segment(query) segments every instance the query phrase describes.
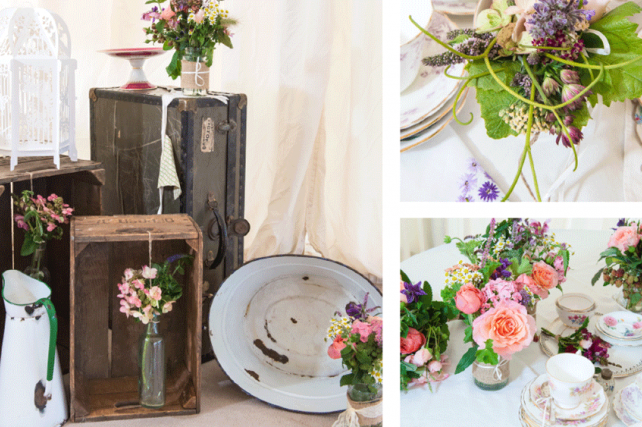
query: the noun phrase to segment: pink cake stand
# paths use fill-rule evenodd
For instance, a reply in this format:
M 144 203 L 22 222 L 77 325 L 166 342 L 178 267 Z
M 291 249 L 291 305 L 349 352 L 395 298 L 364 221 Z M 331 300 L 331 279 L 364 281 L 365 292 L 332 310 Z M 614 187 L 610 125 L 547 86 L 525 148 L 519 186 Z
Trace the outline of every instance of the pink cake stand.
M 120 89 L 129 90 L 147 90 L 156 88 L 157 87 L 149 82 L 143 70 L 143 65 L 146 59 L 163 54 L 165 51 L 160 47 L 154 47 L 150 48 L 137 48 L 101 50 L 100 52 L 115 57 L 128 59 L 132 67 L 128 82 L 124 85 Z

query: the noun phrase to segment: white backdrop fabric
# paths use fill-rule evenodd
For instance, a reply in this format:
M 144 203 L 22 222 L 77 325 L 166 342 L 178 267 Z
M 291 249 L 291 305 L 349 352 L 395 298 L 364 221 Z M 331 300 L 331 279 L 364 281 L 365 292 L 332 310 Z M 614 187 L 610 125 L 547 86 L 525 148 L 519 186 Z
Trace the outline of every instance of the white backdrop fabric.
M 381 234 L 382 204 L 380 195 L 381 189 L 382 54 L 381 50 L 382 4 L 381 0 L 226 0 L 223 4 L 240 23 L 232 29 L 234 49 L 217 48 L 211 76 L 210 90 L 248 94 L 246 192 L 246 217 L 253 227 L 246 239 L 246 259 L 284 253 L 303 253 L 307 234 L 311 246 L 323 256 L 342 262 L 375 279 L 382 274 Z M 68 26 L 72 37 L 72 56 L 78 60 L 77 80 L 77 144 L 80 158 L 89 158 L 89 89 L 93 87 L 115 87 L 125 83 L 130 69 L 129 62 L 96 52 L 102 49 L 146 46 L 141 14 L 149 9 L 143 0 L 0 0 L 0 8 L 28 5 L 50 9 L 61 16 Z M 158 85 L 180 85 L 168 77 L 164 69 L 170 59 L 171 53 L 146 61 L 145 70 L 149 80 Z

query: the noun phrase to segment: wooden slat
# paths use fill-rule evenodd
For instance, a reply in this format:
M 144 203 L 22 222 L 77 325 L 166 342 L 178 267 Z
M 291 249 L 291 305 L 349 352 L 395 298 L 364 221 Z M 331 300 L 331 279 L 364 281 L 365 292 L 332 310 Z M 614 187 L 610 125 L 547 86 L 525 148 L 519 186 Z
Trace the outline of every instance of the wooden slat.
M 176 214 L 174 215 L 142 215 L 86 217 L 77 217 L 73 219 L 76 223 L 76 242 L 114 242 L 137 241 L 147 241 L 151 232 L 151 239 L 156 241 L 161 240 L 192 240 L 198 238 L 199 232 L 190 218 L 184 214 Z
M 87 160 L 79 160 L 73 163 L 68 156 L 61 156 L 61 162 L 60 169 L 56 168 L 52 157 L 24 157 L 19 159 L 18 164 L 12 172 L 10 169 L 10 159 L 7 157 L 0 158 L 0 184 L 6 184 L 11 182 L 28 181 L 32 179 L 61 175 L 87 170 L 100 169 L 101 163 Z
M 5 186 L 4 185 L 0 185 L 0 196 L 4 193 L 5 189 Z

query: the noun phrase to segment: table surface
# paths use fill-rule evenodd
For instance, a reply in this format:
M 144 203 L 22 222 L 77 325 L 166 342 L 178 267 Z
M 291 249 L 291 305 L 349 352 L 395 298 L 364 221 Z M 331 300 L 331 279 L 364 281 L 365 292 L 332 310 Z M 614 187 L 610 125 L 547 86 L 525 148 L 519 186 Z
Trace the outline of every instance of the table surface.
M 469 345 L 463 343 L 464 326 L 462 321 L 454 321 L 449 323 L 451 334 L 447 354 L 451 363 L 447 370 L 452 376 L 434 388 L 432 395 L 426 386 L 413 388 L 401 394 L 401 427 L 424 427 L 429 419 L 431 425 L 445 425 L 457 427 L 472 426 L 514 427 L 519 426 L 518 415 L 521 391 L 528 382 L 545 372 L 545 364 L 548 359 L 537 343 L 514 355 L 510 363 L 510 383 L 501 391 L 483 391 L 474 385 L 470 368 L 458 375 L 454 375 L 455 366 Z M 600 280 L 593 288 L 589 282 L 602 263 L 597 263 L 600 254 L 606 247 L 611 231 L 588 231 L 558 230 L 555 237 L 558 241 L 569 243 L 575 254 L 571 256 L 570 265 L 571 269 L 563 286 L 564 292 L 582 292 L 590 295 L 596 300 L 598 312 L 606 313 L 620 309 L 611 298 L 617 289 L 611 286 L 603 287 Z M 413 282 L 426 280 L 431 283 L 435 296 L 444 288 L 444 270 L 464 258 L 453 244 L 435 247 L 401 262 L 401 268 Z M 537 309 L 537 328 L 545 327 L 558 317 L 555 308 L 555 301 L 562 293 L 555 288 L 547 299 L 539 302 Z M 611 410 L 608 426 L 613 427 L 626 427 Z M 616 391 L 633 382 L 635 377 L 616 379 Z

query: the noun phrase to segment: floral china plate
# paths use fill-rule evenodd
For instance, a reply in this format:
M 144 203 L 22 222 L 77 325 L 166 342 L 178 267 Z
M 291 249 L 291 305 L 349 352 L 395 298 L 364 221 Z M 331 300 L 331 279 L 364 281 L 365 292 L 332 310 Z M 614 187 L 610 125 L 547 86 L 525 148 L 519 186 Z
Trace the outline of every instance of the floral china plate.
M 590 385 L 590 388 L 583 394 L 581 402 L 576 408 L 570 409 L 561 408 L 554 404 L 553 409 L 554 415 L 557 420 L 572 421 L 583 420 L 594 416 L 600 412 L 607 401 L 603 388 L 597 382 L 593 381 Z M 543 411 L 545 407 L 544 399 L 550 396 L 550 391 L 548 390 L 548 378 L 546 374 L 542 374 L 531 384 L 530 391 L 530 400 Z
M 417 124 L 434 114 L 453 96 L 460 85 L 460 80 L 449 78 L 444 73 L 445 67 L 433 67 L 422 64 L 417 76 L 411 85 L 401 93 L 400 106 L 400 128 L 405 129 Z M 457 29 L 456 25 L 444 15 L 435 12 L 430 22 L 429 31 L 441 40 L 446 40 L 447 32 Z M 445 48 L 435 43 L 426 44 L 426 48 L 421 56 L 420 61 L 424 58 L 444 52 Z M 461 77 L 465 74 L 464 63 L 453 65 L 449 70 L 450 75 Z
M 419 136 L 424 131 L 442 119 L 447 115 L 452 113 L 452 108 L 455 101 L 454 97 L 451 96 L 443 106 L 431 116 L 420 122 L 410 127 L 400 131 L 400 139 L 401 141 Z M 469 90 L 467 88 L 460 98 L 458 105 L 459 106 L 463 105 L 463 99 Z M 460 85 L 457 89 L 458 91 L 461 87 Z
M 621 401 L 624 407 L 632 417 L 637 419 L 638 421 L 642 421 L 642 390 L 634 383 L 622 389 L 621 394 Z
M 642 315 L 637 314 L 627 311 L 617 311 L 606 314 L 600 318 L 598 325 L 602 330 L 617 339 L 632 340 L 642 339 Z
M 619 390 L 614 396 L 613 407 L 614 405 L 614 410 L 618 418 L 627 426 L 633 426 L 641 422 L 631 415 L 623 405 L 622 398 L 622 394 L 623 390 Z
M 446 14 L 455 15 L 473 15 L 475 11 L 477 4 L 477 0 L 433 0 L 432 3 L 435 10 Z
M 537 420 L 538 424 L 541 424 L 543 420 L 550 422 L 551 407 L 552 401 L 550 395 L 546 396 L 546 388 L 542 386 L 548 379 L 546 374 L 542 374 L 525 387 L 522 394 L 522 406 L 528 419 Z M 591 427 L 600 426 L 604 419 L 608 417 L 609 404 L 604 404 L 608 401 L 605 396 L 601 406 L 597 411 L 593 411 L 591 415 L 587 415 L 583 418 L 570 420 L 556 419 L 554 426 Z M 558 408 L 552 409 L 556 416 Z M 601 388 L 598 383 L 594 385 Z

